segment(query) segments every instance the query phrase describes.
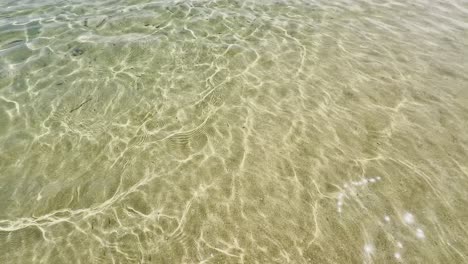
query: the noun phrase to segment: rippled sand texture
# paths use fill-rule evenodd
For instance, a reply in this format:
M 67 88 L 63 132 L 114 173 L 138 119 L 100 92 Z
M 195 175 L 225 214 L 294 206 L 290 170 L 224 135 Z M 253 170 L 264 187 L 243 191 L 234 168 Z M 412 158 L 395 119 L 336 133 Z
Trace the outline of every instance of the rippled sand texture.
M 432 1 L 176 1 L 3 1 L 0 6 L 0 263 L 375 263 L 468 263 L 468 2 L 464 0 Z

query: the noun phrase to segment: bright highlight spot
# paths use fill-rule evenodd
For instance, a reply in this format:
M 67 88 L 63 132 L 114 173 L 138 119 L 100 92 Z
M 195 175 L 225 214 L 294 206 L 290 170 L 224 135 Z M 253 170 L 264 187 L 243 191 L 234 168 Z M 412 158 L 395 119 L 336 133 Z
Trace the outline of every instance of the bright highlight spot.
M 364 251 L 368 254 L 373 254 L 375 250 L 374 246 L 370 244 L 366 244 L 364 247 Z
M 403 218 L 404 218 L 405 223 L 409 224 L 413 224 L 414 222 L 414 217 L 411 213 L 407 212 L 408 213 L 405 213 Z
M 425 235 L 422 229 L 418 228 L 416 231 L 416 236 L 421 239 L 424 239 L 425 237 Z

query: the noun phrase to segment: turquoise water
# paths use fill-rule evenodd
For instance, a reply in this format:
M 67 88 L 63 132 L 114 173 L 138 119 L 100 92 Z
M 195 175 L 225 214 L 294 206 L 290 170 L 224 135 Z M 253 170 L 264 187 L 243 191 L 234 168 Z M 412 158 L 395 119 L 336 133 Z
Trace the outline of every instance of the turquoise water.
M 468 259 L 468 6 L 467 0 L 429 1 L 153 1 L 0 1 L 0 263 L 467 263 Z

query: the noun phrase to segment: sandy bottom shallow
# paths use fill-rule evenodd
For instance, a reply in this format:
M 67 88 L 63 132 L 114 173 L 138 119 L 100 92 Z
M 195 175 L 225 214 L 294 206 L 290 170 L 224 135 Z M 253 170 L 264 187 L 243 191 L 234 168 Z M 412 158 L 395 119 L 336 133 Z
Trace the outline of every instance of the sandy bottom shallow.
M 398 263 L 468 263 L 468 2 L 464 0 L 434 1 L 162 1 L 0 1 L 0 263 Z

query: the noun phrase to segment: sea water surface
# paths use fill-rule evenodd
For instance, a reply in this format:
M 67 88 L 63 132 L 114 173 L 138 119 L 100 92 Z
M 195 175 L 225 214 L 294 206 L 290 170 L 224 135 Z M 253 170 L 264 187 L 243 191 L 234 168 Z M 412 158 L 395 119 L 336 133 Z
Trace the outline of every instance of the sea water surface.
M 468 263 L 468 0 L 228 0 L 156 1 L 134 0 L 32 0 L 0 1 L 0 264 L 46 263 Z

